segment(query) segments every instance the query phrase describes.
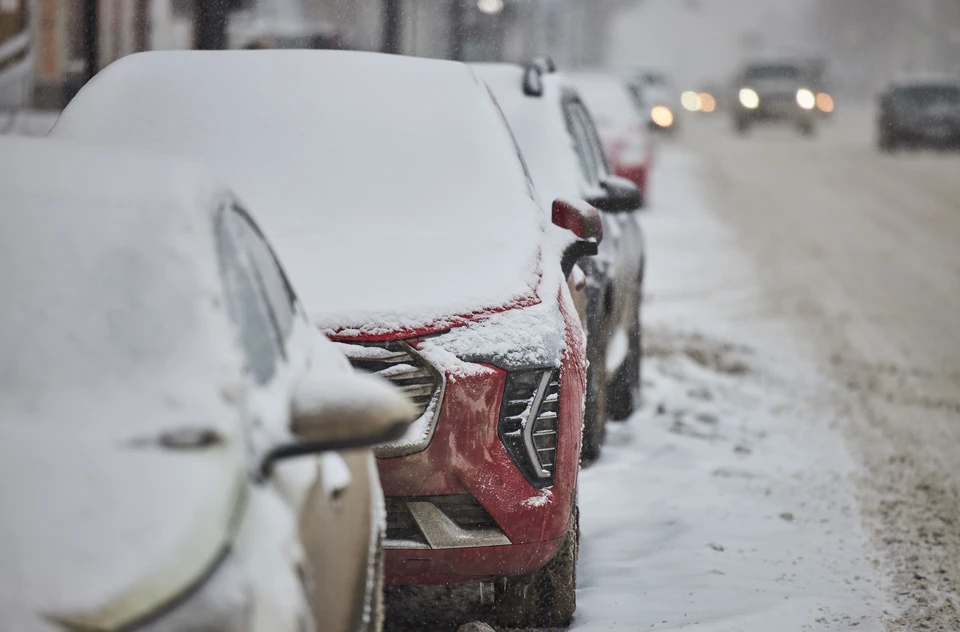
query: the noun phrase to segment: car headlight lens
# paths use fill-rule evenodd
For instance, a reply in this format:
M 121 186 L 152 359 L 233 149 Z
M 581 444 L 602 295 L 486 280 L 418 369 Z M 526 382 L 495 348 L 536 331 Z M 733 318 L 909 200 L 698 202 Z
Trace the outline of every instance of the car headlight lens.
M 524 371 L 508 372 L 501 407 L 498 428 L 498 434 L 508 454 L 531 484 L 540 489 L 553 485 L 556 459 L 559 416 L 560 372 L 556 367 Z
M 760 101 L 758 93 L 754 90 L 750 88 L 742 88 L 739 92 L 739 100 L 741 104 L 744 107 L 748 109 L 756 109 L 759 105 Z
M 800 88 L 796 94 L 796 100 L 798 104 L 802 109 L 809 110 L 813 109 L 816 105 L 816 97 L 812 91 L 806 88 Z
M 652 108 L 651 113 L 651 120 L 658 126 L 662 128 L 668 128 L 672 126 L 674 122 L 674 115 L 668 107 L 661 105 L 659 105 Z
M 827 92 L 819 92 L 816 97 L 816 104 L 819 110 L 825 113 L 829 113 L 833 112 L 835 105 L 833 98 Z

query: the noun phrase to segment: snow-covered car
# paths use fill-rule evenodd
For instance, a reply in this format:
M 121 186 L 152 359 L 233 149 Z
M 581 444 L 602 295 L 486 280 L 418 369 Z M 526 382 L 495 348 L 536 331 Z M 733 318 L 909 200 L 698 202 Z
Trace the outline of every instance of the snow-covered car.
M 263 237 L 236 197 L 200 168 L 180 159 L 42 140 L 7 140 L 0 142 L 0 197 L 3 308 L 0 312 L 0 472 L 3 476 L 0 564 L 0 620 L 3 628 L 20 632 L 78 630 L 261 632 L 372 628 L 377 601 L 363 586 L 375 583 L 373 525 L 382 524 L 382 498 L 374 476 L 370 489 L 357 489 L 374 464 L 370 446 L 401 436 L 414 416 L 411 403 L 389 383 L 354 371 L 335 347 L 311 326 Z M 343 577 L 356 579 L 345 598 L 360 609 L 350 627 L 334 628 L 327 613 L 311 616 L 312 597 L 323 590 L 337 592 Z M 358 450 L 362 467 L 354 480 L 340 450 Z M 355 505 L 350 514 L 340 511 L 342 502 Z M 331 527 L 312 541 L 312 529 Z
M 562 75 L 554 73 L 550 63 L 533 63 L 525 67 L 509 64 L 477 64 L 475 70 L 492 91 L 512 129 L 538 191 L 544 199 L 581 198 L 600 209 L 605 235 L 597 257 L 587 259 L 581 265 L 588 276 L 586 310 L 588 357 L 586 406 L 582 452 L 585 460 L 592 460 L 599 456 L 608 411 L 614 419 L 625 419 L 632 412 L 640 386 L 641 336 L 640 310 L 645 260 L 643 233 L 636 214 L 641 199 L 636 186 L 629 181 L 611 174 L 591 117 L 579 96 Z
M 502 621 L 513 626 L 569 624 L 575 606 L 575 561 L 578 541 L 576 496 L 586 369 L 584 333 L 564 281 L 582 255 L 595 254 L 603 229 L 597 210 L 581 202 L 556 200 L 546 214 L 500 111 L 469 66 L 455 62 L 345 51 L 150 52 L 125 58 L 100 73 L 66 108 L 54 132 L 58 136 L 181 152 L 206 161 L 237 183 L 237 192 L 257 208 L 260 220 L 311 312 L 312 319 L 358 367 L 391 380 L 412 397 L 421 415 L 402 439 L 377 450 L 387 507 L 386 569 L 390 584 L 485 583 L 496 595 Z
M 653 160 L 653 150 L 645 120 L 641 115 L 625 82 L 618 76 L 601 73 L 575 73 L 568 76 L 589 110 L 600 136 L 608 160 L 617 175 L 629 179 L 640 189 L 642 200 L 641 207 L 650 200 L 649 176 Z

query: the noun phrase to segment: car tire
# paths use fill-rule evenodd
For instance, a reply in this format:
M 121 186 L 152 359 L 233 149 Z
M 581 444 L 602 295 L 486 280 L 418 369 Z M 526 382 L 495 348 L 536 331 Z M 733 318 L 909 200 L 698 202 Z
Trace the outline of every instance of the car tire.
M 554 558 L 538 571 L 528 576 L 503 578 L 496 583 L 496 594 L 494 607 L 497 623 L 504 628 L 566 628 L 571 624 L 576 608 L 576 571 L 579 548 L 579 510 L 575 507 L 568 529 Z
M 816 131 L 815 124 L 811 121 L 801 121 L 798 126 L 798 129 L 801 135 L 805 137 L 810 137 L 814 136 Z
M 606 333 L 607 322 L 609 318 L 608 292 L 602 292 L 594 283 L 588 286 L 587 313 L 587 354 L 588 364 L 581 452 L 581 463 L 587 464 L 599 458 L 606 432 L 607 411 L 606 406 L 607 393 L 605 360 L 604 353 L 607 338 Z
M 642 333 L 642 307 L 644 271 L 641 267 L 638 283 L 638 298 L 634 320 L 628 335 L 628 355 L 609 384 L 606 397 L 607 415 L 610 420 L 619 422 L 627 420 L 638 407 L 642 385 L 642 368 L 643 356 Z
M 587 373 L 586 402 L 584 414 L 582 443 L 581 448 L 581 464 L 588 465 L 599 458 L 606 433 L 606 406 L 605 369 L 602 358 L 591 358 Z M 590 345 L 588 341 L 588 357 L 597 353 L 591 353 Z
M 742 136 L 746 135 L 749 130 L 750 125 L 748 120 L 739 116 L 735 121 L 735 130 L 738 135 Z

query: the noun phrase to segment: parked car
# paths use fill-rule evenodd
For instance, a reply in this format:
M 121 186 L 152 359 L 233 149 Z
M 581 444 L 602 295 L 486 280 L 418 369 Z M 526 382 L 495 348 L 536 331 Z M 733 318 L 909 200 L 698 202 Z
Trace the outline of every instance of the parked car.
M 616 175 L 629 179 L 640 189 L 642 207 L 649 201 L 649 175 L 653 159 L 653 149 L 650 143 L 645 119 L 641 116 L 625 83 L 617 76 L 598 73 L 578 73 L 567 76 L 585 102 L 599 132 L 607 158 Z
M 492 91 L 514 133 L 538 191 L 547 199 L 564 198 L 583 198 L 601 211 L 605 238 L 600 247 L 598 256 L 584 261 L 582 265 L 587 277 L 586 321 L 588 350 L 587 389 L 582 452 L 585 461 L 595 460 L 600 454 L 608 412 L 614 419 L 626 419 L 634 409 L 640 386 L 640 365 L 642 353 L 640 314 L 645 256 L 642 230 L 634 212 L 640 205 L 639 189 L 629 181 L 611 174 L 591 117 L 579 96 L 562 75 L 552 73 L 550 64 L 533 63 L 525 67 L 509 64 L 477 64 L 474 69 Z
M 350 578 L 352 593 L 376 582 L 368 553 L 376 546 L 378 485 L 360 489 L 372 460 L 368 447 L 401 436 L 413 415 L 410 402 L 388 383 L 354 372 L 335 348 L 310 325 L 272 252 L 238 198 L 193 164 L 178 159 L 44 141 L 6 139 L 0 145 L 0 192 L 4 227 L 0 275 L 5 307 L 0 313 L 0 439 L 4 543 L 0 618 L 10 630 L 209 630 L 270 632 L 332 629 L 327 614 L 311 617 L 310 596 Z M 370 629 L 376 604 L 369 595 L 350 595 L 361 611 L 350 629 Z M 362 465 L 353 480 L 344 460 Z M 362 450 L 342 459 L 335 450 Z
M 793 126 L 804 136 L 812 135 L 816 128 L 816 92 L 808 85 L 809 77 L 803 62 L 789 59 L 770 59 L 747 62 L 739 72 L 735 81 L 737 86 L 737 99 L 733 112 L 734 123 L 737 133 L 744 134 L 757 123 L 781 123 Z
M 378 449 L 380 475 L 387 498 L 386 569 L 390 584 L 448 584 L 482 582 L 495 590 L 500 618 L 511 626 L 568 624 L 575 608 L 575 564 L 578 542 L 576 495 L 586 368 L 584 333 L 563 281 L 583 255 L 595 254 L 603 228 L 597 211 L 581 202 L 556 200 L 545 214 L 501 113 L 468 66 L 454 62 L 346 51 L 150 52 L 125 58 L 106 69 L 68 105 L 54 132 L 57 136 L 183 152 L 209 162 L 240 185 L 237 192 L 259 209 L 260 219 L 306 303 L 319 306 L 312 319 L 358 367 L 391 380 L 412 396 L 420 416 L 403 439 Z
M 894 83 L 880 96 L 877 129 L 878 146 L 881 151 L 890 152 L 900 148 L 936 147 L 960 150 L 960 80 L 952 77 L 909 77 Z

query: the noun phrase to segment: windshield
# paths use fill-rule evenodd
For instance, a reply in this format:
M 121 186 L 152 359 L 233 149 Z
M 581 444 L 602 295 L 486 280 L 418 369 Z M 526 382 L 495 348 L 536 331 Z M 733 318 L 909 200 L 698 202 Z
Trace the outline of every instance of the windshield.
M 761 65 L 748 67 L 744 73 L 744 78 L 747 82 L 756 81 L 786 81 L 799 80 L 802 74 L 801 70 L 797 66 L 786 64 L 777 64 L 775 65 Z
M 914 106 L 960 105 L 960 86 L 938 86 L 928 85 L 926 86 L 914 86 L 895 89 L 893 93 L 893 100 L 897 105 Z

